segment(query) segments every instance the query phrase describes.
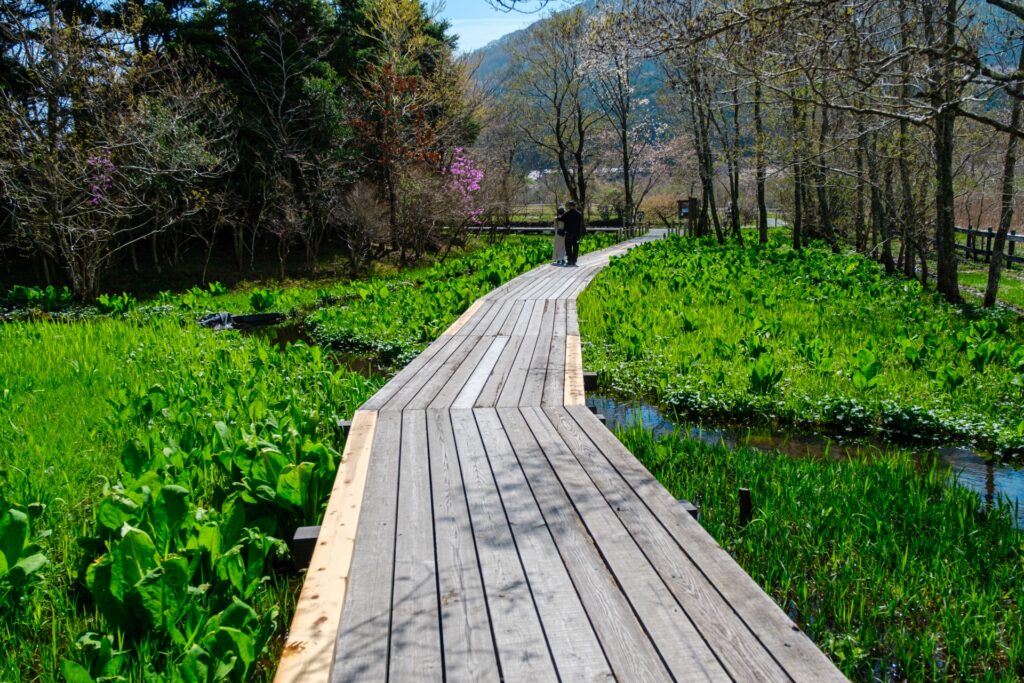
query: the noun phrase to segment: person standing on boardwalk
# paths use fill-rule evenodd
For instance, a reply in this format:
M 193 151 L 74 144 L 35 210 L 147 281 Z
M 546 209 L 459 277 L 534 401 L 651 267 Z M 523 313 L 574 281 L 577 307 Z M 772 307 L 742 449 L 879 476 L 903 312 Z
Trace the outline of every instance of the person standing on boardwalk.
M 560 205 L 557 209 L 557 215 L 554 224 L 553 263 L 556 265 L 564 265 L 566 261 L 565 232 L 565 227 L 563 219 L 565 212 L 565 208 Z
M 565 245 L 568 263 L 569 266 L 575 266 L 579 252 L 579 242 L 584 230 L 584 222 L 582 213 L 578 210 L 574 201 L 569 201 L 566 213 L 562 216 L 562 220 L 565 226 Z

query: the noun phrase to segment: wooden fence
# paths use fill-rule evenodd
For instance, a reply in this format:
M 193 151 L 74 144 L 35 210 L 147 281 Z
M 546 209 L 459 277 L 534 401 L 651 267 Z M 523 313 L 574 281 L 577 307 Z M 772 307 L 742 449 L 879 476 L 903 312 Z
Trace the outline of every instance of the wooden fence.
M 958 228 L 955 233 L 965 235 L 966 239 L 964 243 L 957 241 L 956 250 L 974 261 L 989 262 L 993 253 L 993 248 L 995 237 L 995 231 L 991 229 Z M 1014 230 L 1007 235 L 1004 254 L 1004 261 L 1008 269 L 1012 269 L 1015 263 L 1024 263 L 1024 256 L 1015 254 L 1015 245 L 1024 241 L 1024 235 L 1018 235 Z

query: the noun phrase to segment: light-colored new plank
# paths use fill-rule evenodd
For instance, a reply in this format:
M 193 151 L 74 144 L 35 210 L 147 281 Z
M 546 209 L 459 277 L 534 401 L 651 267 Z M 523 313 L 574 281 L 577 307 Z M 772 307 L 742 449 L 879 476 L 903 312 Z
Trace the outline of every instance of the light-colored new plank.
M 585 406 L 585 395 L 583 379 L 582 354 L 580 336 L 571 334 L 566 336 L 564 376 L 564 405 L 571 406 Z
M 296 607 L 275 678 L 275 683 L 326 683 L 329 679 L 338 630 L 348 586 L 358 524 L 378 413 L 371 411 L 356 411 L 352 422 L 313 554 Z
M 482 306 L 485 301 L 482 299 L 478 299 L 471 304 L 460 316 L 442 335 L 457 335 Z

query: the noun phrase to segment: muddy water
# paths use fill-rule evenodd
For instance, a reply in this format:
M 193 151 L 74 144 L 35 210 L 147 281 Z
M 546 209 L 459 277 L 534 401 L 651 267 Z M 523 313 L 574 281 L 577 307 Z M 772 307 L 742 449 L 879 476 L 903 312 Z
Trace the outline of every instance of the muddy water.
M 678 430 L 688 434 L 692 438 L 714 445 L 721 443 L 731 448 L 747 446 L 764 451 L 777 451 L 793 458 L 840 459 L 861 455 L 879 454 L 899 447 L 880 441 L 839 442 L 820 436 L 782 433 L 765 430 L 675 423 L 653 406 L 640 402 L 626 402 L 600 395 L 587 395 L 587 404 L 606 417 L 609 428 L 626 427 L 639 423 L 656 435 L 665 434 Z M 978 493 L 988 507 L 1002 497 L 1017 505 L 1017 526 L 1024 526 L 1024 469 L 986 459 L 967 447 L 945 447 L 923 451 L 911 451 L 920 459 L 936 457 L 953 471 L 959 484 Z

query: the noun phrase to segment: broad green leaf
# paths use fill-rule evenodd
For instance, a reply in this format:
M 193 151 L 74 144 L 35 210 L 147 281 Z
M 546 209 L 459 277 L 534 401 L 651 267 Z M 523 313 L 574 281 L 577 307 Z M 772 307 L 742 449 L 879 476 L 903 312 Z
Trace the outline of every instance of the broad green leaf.
M 190 578 L 188 564 L 182 557 L 171 557 L 149 572 L 136 586 L 143 607 L 149 615 L 153 623 L 159 625 L 165 623 L 166 618 L 175 616 L 187 598 Z
M 27 515 L 20 511 L 11 509 L 0 515 L 0 552 L 2 556 L 0 560 L 0 576 L 6 574 L 9 569 L 17 564 L 29 536 L 29 524 Z
M 152 569 L 157 565 L 157 553 L 156 548 L 150 536 L 140 529 L 126 525 L 122 530 L 122 538 L 114 544 L 111 553 L 112 560 L 110 590 L 114 597 L 123 602 L 127 593 Z
M 95 683 L 93 678 L 83 666 L 71 660 L 63 659 L 60 665 L 61 673 L 67 683 Z
M 309 488 L 309 483 L 312 477 L 314 465 L 309 462 L 302 462 L 298 466 L 292 465 L 286 466 L 280 475 L 277 485 L 277 497 L 302 510 Z

